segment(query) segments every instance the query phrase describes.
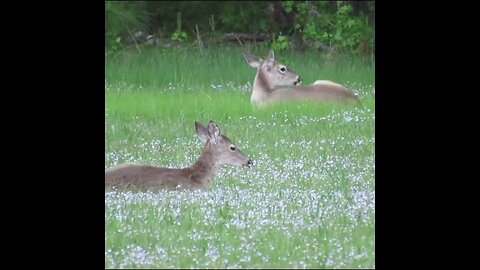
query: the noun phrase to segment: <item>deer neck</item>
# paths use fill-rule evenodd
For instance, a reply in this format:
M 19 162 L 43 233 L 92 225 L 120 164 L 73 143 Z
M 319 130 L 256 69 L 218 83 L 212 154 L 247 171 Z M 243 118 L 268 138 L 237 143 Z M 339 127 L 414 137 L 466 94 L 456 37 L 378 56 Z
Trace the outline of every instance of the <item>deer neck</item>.
M 206 185 L 211 183 L 218 172 L 220 168 L 220 165 L 214 149 L 210 142 L 207 142 L 204 148 L 202 153 L 198 159 L 193 166 L 189 168 L 191 172 L 190 173 L 190 179 L 195 182 L 201 185 Z
M 269 83 L 263 71 L 259 68 L 256 75 L 254 80 L 254 84 L 252 93 L 251 100 L 252 103 L 261 104 L 265 102 L 266 102 L 267 97 L 273 90 L 272 86 Z

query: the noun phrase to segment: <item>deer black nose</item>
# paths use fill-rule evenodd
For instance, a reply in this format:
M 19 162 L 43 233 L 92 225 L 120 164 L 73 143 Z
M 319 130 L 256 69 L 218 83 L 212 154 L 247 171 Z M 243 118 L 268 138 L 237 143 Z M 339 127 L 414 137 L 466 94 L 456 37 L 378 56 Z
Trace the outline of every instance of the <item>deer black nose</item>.
M 292 84 L 295 85 L 297 85 L 301 83 L 301 78 L 298 74 L 295 78 L 295 79 Z

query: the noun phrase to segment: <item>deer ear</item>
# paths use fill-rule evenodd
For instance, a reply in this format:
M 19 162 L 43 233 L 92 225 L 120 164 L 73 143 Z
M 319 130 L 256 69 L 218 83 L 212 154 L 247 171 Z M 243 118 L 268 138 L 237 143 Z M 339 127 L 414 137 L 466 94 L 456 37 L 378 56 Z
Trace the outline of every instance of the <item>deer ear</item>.
M 220 132 L 219 128 L 217 124 L 211 120 L 210 120 L 207 127 L 208 134 L 208 138 L 213 142 L 216 143 L 220 142 L 221 138 Z
M 208 133 L 207 128 L 197 121 L 195 121 L 195 125 L 196 133 L 199 139 L 204 143 L 206 143 L 208 139 Z
M 265 62 L 265 66 L 267 67 L 267 71 L 271 71 L 273 66 L 274 66 L 275 62 L 274 58 L 274 54 L 273 50 L 270 50 Z
M 270 61 L 274 61 L 274 51 L 271 49 L 269 52 L 268 57 L 267 55 L 267 60 Z
M 244 57 L 248 64 L 253 68 L 258 68 L 261 64 L 263 60 L 254 56 L 247 54 L 243 54 Z

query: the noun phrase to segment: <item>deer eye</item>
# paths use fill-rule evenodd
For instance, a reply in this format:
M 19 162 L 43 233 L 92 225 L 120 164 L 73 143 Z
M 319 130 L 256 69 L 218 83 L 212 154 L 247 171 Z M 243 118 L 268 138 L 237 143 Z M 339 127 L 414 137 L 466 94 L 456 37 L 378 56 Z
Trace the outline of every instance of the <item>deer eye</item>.
M 279 69 L 281 73 L 285 73 L 286 69 L 287 68 L 283 66 L 279 68 Z
M 231 151 L 235 151 L 236 149 L 237 148 L 233 145 L 231 145 L 230 148 Z

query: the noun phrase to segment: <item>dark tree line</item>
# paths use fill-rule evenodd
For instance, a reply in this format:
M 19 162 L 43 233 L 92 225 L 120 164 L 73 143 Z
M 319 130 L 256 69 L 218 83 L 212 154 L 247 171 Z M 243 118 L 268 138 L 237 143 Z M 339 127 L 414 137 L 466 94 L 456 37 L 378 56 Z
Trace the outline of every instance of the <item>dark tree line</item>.
M 158 41 L 169 41 L 183 43 L 203 42 L 202 43 L 229 41 L 243 42 L 253 40 L 263 42 L 269 42 L 271 46 L 278 50 L 290 48 L 297 49 L 313 48 L 318 49 L 335 49 L 357 53 L 374 53 L 375 19 L 375 3 L 371 1 L 150 1 L 118 2 L 106 2 L 105 6 L 106 18 L 105 25 L 106 41 L 106 48 L 110 50 L 121 47 L 133 42 L 143 43 L 154 37 Z

